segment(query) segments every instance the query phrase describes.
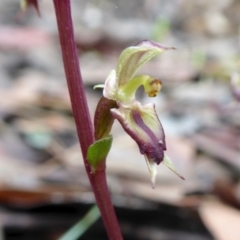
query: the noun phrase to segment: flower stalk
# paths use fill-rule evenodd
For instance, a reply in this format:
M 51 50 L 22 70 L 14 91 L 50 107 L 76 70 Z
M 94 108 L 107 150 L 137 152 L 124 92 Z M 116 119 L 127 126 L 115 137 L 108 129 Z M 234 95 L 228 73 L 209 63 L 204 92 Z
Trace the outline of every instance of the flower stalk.
M 114 240 L 123 240 L 117 219 L 112 204 L 106 180 L 105 161 L 102 161 L 101 164 L 93 174 L 91 171 L 91 167 L 87 159 L 88 148 L 95 142 L 93 131 L 93 127 L 90 116 L 85 93 L 83 81 L 81 75 L 77 51 L 74 39 L 73 27 L 71 13 L 70 0 L 53 0 L 56 15 L 63 60 L 64 66 L 71 102 L 74 117 L 81 148 L 86 171 L 88 176 L 96 199 L 109 239 Z

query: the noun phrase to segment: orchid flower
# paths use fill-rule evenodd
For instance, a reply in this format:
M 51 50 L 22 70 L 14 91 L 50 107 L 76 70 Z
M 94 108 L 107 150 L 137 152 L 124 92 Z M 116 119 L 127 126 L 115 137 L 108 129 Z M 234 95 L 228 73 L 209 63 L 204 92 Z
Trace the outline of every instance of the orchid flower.
M 135 93 L 140 86 L 143 86 L 145 91 L 149 97 L 155 97 L 161 89 L 162 83 L 159 79 L 146 75 L 135 75 L 139 68 L 152 58 L 166 50 L 175 48 L 169 48 L 148 40 L 145 40 L 138 43 L 137 45 L 126 48 L 119 57 L 116 70 L 112 70 L 106 80 L 104 86 L 103 94 L 105 98 L 116 101 L 118 108 L 113 108 L 110 110 L 113 118 L 117 119 L 124 129 L 138 145 L 140 151 L 145 157 L 151 177 L 152 185 L 154 188 L 157 171 L 156 166 L 162 162 L 176 173 L 170 160 L 165 154 L 166 146 L 164 131 L 155 109 L 155 105 L 151 103 L 143 105 L 135 99 Z

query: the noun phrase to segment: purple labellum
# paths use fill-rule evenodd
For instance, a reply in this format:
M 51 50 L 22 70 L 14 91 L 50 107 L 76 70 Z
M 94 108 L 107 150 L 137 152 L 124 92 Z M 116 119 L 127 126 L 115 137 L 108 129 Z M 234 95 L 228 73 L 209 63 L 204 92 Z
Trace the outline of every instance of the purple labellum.
M 145 142 L 144 139 L 142 139 L 138 142 L 137 143 L 142 154 L 146 154 L 148 157 L 149 158 L 156 163 L 159 164 L 163 161 L 164 156 L 164 152 L 166 149 L 165 139 L 165 135 L 163 129 L 161 128 L 162 133 L 163 137 L 162 139 L 157 139 L 157 138 L 153 132 L 144 122 L 139 112 L 137 111 L 133 111 L 132 114 L 133 114 L 133 118 L 138 126 L 149 136 L 150 142 Z
M 157 164 L 160 164 L 163 160 L 164 156 L 164 152 L 166 149 L 165 139 L 165 135 L 161 124 L 158 118 L 154 108 L 152 110 L 154 114 L 154 127 L 149 125 L 145 122 L 143 117 L 145 113 L 144 108 L 142 109 L 135 108 L 127 111 L 122 109 L 111 109 L 111 112 L 114 118 L 118 120 L 126 132 L 135 140 L 139 147 L 141 154 L 145 154 L 147 158 L 151 159 L 151 160 Z

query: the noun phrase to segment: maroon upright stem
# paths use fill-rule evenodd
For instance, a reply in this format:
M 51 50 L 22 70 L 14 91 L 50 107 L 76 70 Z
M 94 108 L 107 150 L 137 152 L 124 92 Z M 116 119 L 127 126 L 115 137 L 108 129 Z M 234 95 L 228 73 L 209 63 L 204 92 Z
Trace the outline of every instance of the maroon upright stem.
M 63 60 L 65 71 L 72 107 L 74 118 L 76 123 L 77 131 L 79 139 L 85 166 L 96 200 L 98 206 L 109 238 L 111 240 L 123 240 L 121 233 L 111 200 L 106 181 L 105 165 L 95 173 L 91 175 L 91 169 L 86 158 L 88 147 L 94 142 L 93 127 L 91 121 L 85 93 L 84 86 L 81 75 L 77 51 L 74 39 L 73 26 L 72 22 L 70 0 L 53 0 L 55 9 L 59 34 Z

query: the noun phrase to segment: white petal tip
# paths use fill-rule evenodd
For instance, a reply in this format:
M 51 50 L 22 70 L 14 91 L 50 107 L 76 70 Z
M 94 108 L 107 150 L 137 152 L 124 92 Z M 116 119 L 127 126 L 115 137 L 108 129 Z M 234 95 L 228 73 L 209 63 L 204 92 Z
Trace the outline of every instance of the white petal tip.
M 148 168 L 151 178 L 151 182 L 153 190 L 155 187 L 156 180 L 157 170 L 157 166 L 155 162 L 154 162 L 145 155 L 144 154 L 145 158 Z

